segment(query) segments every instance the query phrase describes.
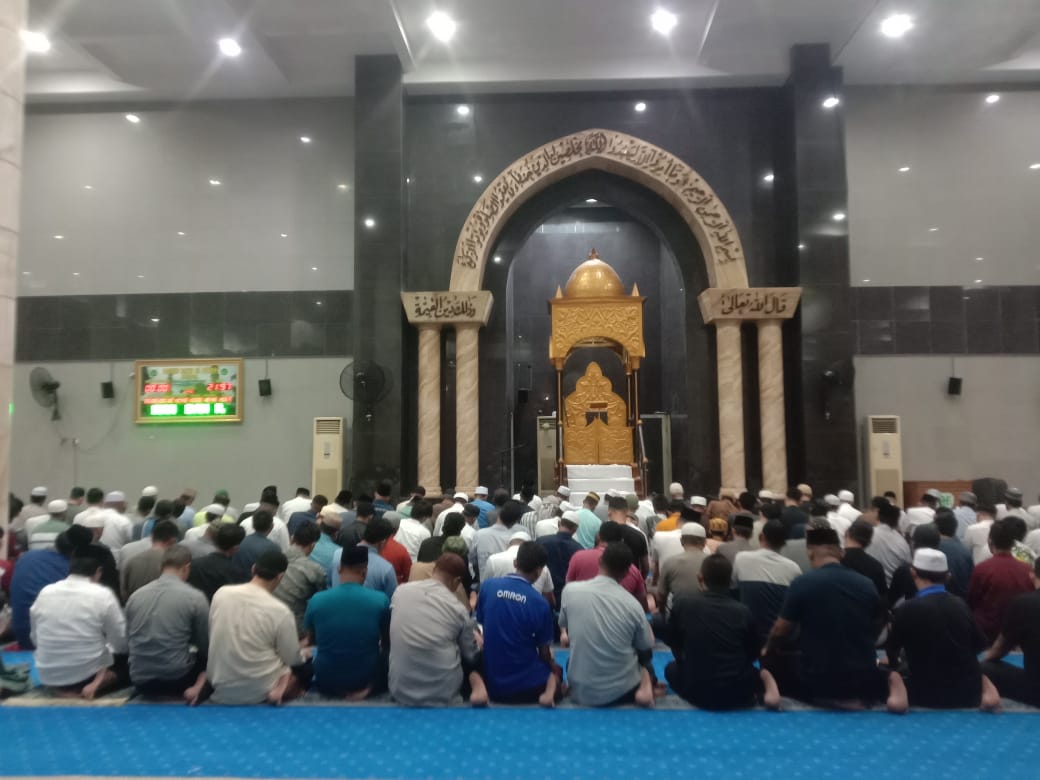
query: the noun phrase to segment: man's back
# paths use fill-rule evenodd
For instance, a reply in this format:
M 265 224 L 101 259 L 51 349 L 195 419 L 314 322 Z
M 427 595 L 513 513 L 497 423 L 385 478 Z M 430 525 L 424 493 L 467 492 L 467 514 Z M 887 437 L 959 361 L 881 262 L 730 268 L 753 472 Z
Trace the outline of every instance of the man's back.
M 241 584 L 248 581 L 248 577 L 234 563 L 232 558 L 220 552 L 216 552 L 204 556 L 198 559 L 193 559 L 187 583 L 202 592 L 208 601 L 212 601 L 213 595 L 221 586 L 233 584 Z
M 1000 552 L 976 566 L 969 581 L 968 602 L 971 607 L 978 626 L 989 640 L 995 639 L 1001 628 L 1008 605 L 1016 595 L 1033 592 L 1033 585 L 1029 575 L 1030 567 L 1020 562 L 1005 552 Z
M 655 559 L 659 567 L 663 565 L 666 560 L 683 553 L 680 535 L 680 528 L 674 530 L 668 531 L 657 530 L 652 541 L 652 546 Z
M 381 637 L 387 632 L 390 618 L 389 601 L 385 594 L 353 583 L 345 583 L 331 590 L 315 594 L 308 605 L 304 621 L 306 629 L 313 634 L 317 651 L 314 663 L 316 685 L 323 694 L 337 696 L 363 689 L 371 683 L 377 669 Z
M 299 634 L 303 634 L 304 617 L 308 602 L 314 594 L 325 589 L 327 581 L 325 569 L 319 564 L 302 554 L 300 548 L 292 546 L 287 556 L 289 563 L 287 570 L 273 595 L 288 606 L 293 613 Z
M 958 539 L 942 537 L 939 548 L 947 557 L 950 577 L 947 587 L 949 592 L 966 599 L 971 576 L 974 569 L 974 564 L 971 553 Z
M 162 567 L 162 561 L 165 549 L 153 547 L 148 550 L 136 556 L 124 565 L 120 573 L 121 589 L 124 602 L 138 589 L 157 579 L 160 575 Z
M 220 704 L 255 704 L 264 701 L 277 679 L 299 660 L 299 642 L 294 619 L 290 609 L 260 586 L 250 583 L 223 587 L 214 595 L 210 612 L 210 650 L 206 675 L 214 688 L 213 701 Z
M 475 625 L 455 596 L 438 580 L 430 579 L 405 584 L 397 588 L 391 603 L 389 676 L 389 692 L 396 701 L 407 706 L 445 706 L 459 701 L 462 679 L 461 659 L 474 660 L 477 654 L 476 641 L 473 635 Z
M 549 669 L 539 657 L 537 647 L 551 643 L 554 638 L 553 616 L 548 604 L 538 591 L 519 573 L 487 580 L 481 587 L 476 610 L 476 620 L 483 626 L 484 640 L 483 656 L 486 682 L 492 699 L 544 687 Z
M 752 551 L 754 548 L 749 540 L 741 537 L 737 537 L 731 541 L 725 542 L 718 547 L 717 552 L 725 557 L 732 563 L 734 562 L 737 554 L 741 552 Z
M 637 602 L 614 580 L 603 575 L 585 582 L 572 582 L 564 589 L 560 617 L 560 626 L 567 629 L 570 639 L 570 655 L 568 663 L 568 676 L 572 697 L 576 703 L 593 706 L 603 706 L 618 700 L 637 687 L 640 681 L 640 670 L 636 651 L 652 649 L 653 639 L 648 623 Z
M 261 534 L 254 532 L 245 537 L 233 557 L 233 562 L 247 576 L 251 574 L 252 567 L 264 552 L 273 551 L 282 551 L 279 546 Z
M 700 590 L 698 575 L 705 558 L 704 551 L 696 548 L 686 549 L 681 555 L 670 558 L 661 566 L 658 590 L 659 595 L 666 598 L 669 594 L 675 597 L 684 594 L 695 593 Z M 660 604 L 662 608 L 668 605 Z
M 845 550 L 842 560 L 842 565 L 865 576 L 873 582 L 882 600 L 887 598 L 887 582 L 884 568 L 881 563 L 862 548 L 849 547 Z
M 910 563 L 911 555 L 909 546 L 902 534 L 890 526 L 881 523 L 876 528 L 870 544 L 866 552 L 882 564 L 886 578 L 886 583 L 890 583 L 895 570 L 901 565 Z
M 401 545 L 405 548 L 413 562 L 417 559 L 420 546 L 423 542 L 431 537 L 431 533 L 420 521 L 407 517 L 402 517 L 398 530 L 394 538 Z
M 12 612 L 12 629 L 19 646 L 30 651 L 33 647 L 31 636 L 30 609 L 44 587 L 62 580 L 69 574 L 69 559 L 54 550 L 34 550 L 21 554 L 15 565 L 10 588 L 10 600 Z
M 1030 689 L 1040 696 L 1040 591 L 1035 591 L 1017 596 L 1009 603 L 1005 616 L 1002 632 L 1009 647 L 1020 646 L 1023 652 L 1025 672 Z
M 190 647 L 195 646 L 203 659 L 208 651 L 208 633 L 209 605 L 204 595 L 172 574 L 164 574 L 154 581 L 139 588 L 128 601 L 126 607 L 130 675 L 134 682 L 180 678 L 193 668 L 194 657 Z
M 391 537 L 387 541 L 381 553 L 382 557 L 393 567 L 398 585 L 408 581 L 412 560 L 408 552 L 401 544 Z
M 780 611 L 789 586 L 802 573 L 797 564 L 772 549 L 761 548 L 757 550 L 739 553 L 736 557 L 733 570 L 733 581 L 739 592 L 741 602 L 750 610 L 753 617 L 759 642 L 763 645 Z
M 988 542 L 990 529 L 993 521 L 987 518 L 969 526 L 965 532 L 964 543 L 971 553 L 976 566 L 990 558 L 992 554 L 989 548 Z
M 538 538 L 539 542 L 546 551 L 548 558 L 547 568 L 550 573 L 558 605 L 566 579 L 567 570 L 571 559 L 575 554 L 583 549 L 573 538 L 571 534 L 558 532 L 550 536 Z
M 508 545 L 513 529 L 498 523 L 478 530 L 469 549 L 469 560 L 471 567 L 476 567 L 479 579 L 484 580 L 487 558 L 491 555 L 505 550 Z

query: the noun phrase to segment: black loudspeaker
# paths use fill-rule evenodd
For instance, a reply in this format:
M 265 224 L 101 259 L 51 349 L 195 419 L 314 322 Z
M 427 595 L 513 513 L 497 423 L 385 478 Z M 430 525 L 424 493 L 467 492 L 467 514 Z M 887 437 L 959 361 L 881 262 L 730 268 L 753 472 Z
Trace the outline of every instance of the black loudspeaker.
M 114 383 L 111 381 L 106 381 L 101 383 L 101 395 L 103 399 L 113 399 L 115 395 L 114 390 Z
M 957 396 L 961 395 L 962 389 L 962 378 L 958 377 L 950 377 L 948 380 L 948 387 L 947 391 L 949 396 Z
M 263 397 L 267 397 L 272 395 L 272 384 L 270 379 L 265 378 L 258 381 L 259 395 Z
M 521 388 L 517 390 L 517 404 L 520 405 L 527 403 L 529 396 L 529 390 L 525 388 Z

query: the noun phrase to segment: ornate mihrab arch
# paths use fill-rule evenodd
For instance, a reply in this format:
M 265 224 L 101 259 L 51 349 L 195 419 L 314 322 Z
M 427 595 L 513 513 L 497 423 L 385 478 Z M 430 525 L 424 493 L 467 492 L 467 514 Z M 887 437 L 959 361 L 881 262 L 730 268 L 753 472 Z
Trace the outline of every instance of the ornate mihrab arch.
M 467 217 L 455 249 L 448 292 L 401 293 L 408 320 L 419 328 L 419 394 L 418 479 L 429 489 L 440 488 L 440 328 L 450 324 L 456 329 L 456 419 L 462 423 L 456 433 L 456 489 L 470 492 L 479 481 L 479 329 L 488 322 L 492 300 L 490 292 L 480 289 L 488 257 L 505 224 L 528 199 L 556 182 L 586 170 L 602 170 L 639 183 L 658 194 L 682 216 L 702 249 L 710 287 L 698 296 L 704 322 L 717 325 L 721 477 L 725 488 L 745 487 L 743 394 L 740 322 L 755 319 L 759 326 L 759 353 L 764 482 L 769 489 L 786 490 L 786 447 L 780 322 L 794 315 L 800 295 L 800 288 L 749 288 L 744 252 L 733 220 L 713 190 L 691 167 L 671 153 L 645 141 L 618 131 L 590 129 L 559 138 L 517 159 L 489 184 Z

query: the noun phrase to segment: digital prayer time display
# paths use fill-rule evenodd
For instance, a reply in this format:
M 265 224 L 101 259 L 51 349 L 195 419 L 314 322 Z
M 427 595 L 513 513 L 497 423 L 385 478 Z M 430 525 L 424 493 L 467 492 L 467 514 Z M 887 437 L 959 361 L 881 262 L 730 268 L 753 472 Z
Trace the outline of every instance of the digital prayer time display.
M 136 385 L 137 401 L 135 422 L 142 423 L 237 422 L 242 420 L 240 389 L 244 371 L 241 359 L 224 359 L 218 360 L 198 359 L 177 361 L 136 361 Z

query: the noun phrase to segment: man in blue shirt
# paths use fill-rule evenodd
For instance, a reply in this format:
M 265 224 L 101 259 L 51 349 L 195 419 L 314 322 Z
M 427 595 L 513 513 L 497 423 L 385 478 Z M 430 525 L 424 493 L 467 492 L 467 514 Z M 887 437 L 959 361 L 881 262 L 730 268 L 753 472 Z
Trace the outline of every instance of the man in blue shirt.
M 31 637 L 30 609 L 40 592 L 46 586 L 63 580 L 69 575 L 69 557 L 72 552 L 72 545 L 66 533 L 62 533 L 55 539 L 55 549 L 32 550 L 24 553 L 18 558 L 12 577 L 10 588 L 10 601 L 12 613 L 12 628 L 16 640 L 22 650 L 33 650 L 34 646 Z
M 573 511 L 566 511 L 559 520 L 558 532 L 552 536 L 543 537 L 538 540 L 546 550 L 547 556 L 547 565 L 549 569 L 554 589 L 555 603 L 560 605 L 562 597 L 562 592 L 566 579 L 567 570 L 572 556 L 584 548 L 573 538 L 578 529 L 577 513 Z
M 318 563 L 325 569 L 326 575 L 331 574 L 334 556 L 340 547 L 335 540 L 339 535 L 342 524 L 342 516 L 333 509 L 323 508 L 318 516 L 318 526 L 321 532 L 320 537 L 311 554 L 311 559 Z
M 491 701 L 509 704 L 528 704 L 537 702 L 546 707 L 552 707 L 559 697 L 562 670 L 553 661 L 549 646 L 554 638 L 553 616 L 547 602 L 532 585 L 541 575 L 548 559 L 544 548 L 538 542 L 525 542 L 518 548 L 515 573 L 485 581 L 481 587 L 477 603 L 476 618 L 483 627 L 484 640 L 483 657 L 484 675 Z
M 396 573 L 391 563 L 380 554 L 394 533 L 389 521 L 374 517 L 366 524 L 363 539 L 357 546 L 368 550 L 368 567 L 367 574 L 363 582 L 365 587 L 382 592 L 388 599 L 392 598 L 397 586 Z M 340 583 L 340 568 L 344 550 L 353 549 L 349 546 L 334 552 L 329 578 L 330 587 L 335 589 Z
M 316 594 L 309 602 L 304 619 L 308 643 L 317 648 L 314 663 L 314 686 L 322 695 L 356 701 L 385 691 L 387 686 L 388 660 L 389 600 L 384 593 L 362 586 L 368 574 L 371 548 L 360 545 L 342 551 L 338 572 L 340 583 L 335 589 Z
M 496 509 L 495 505 L 488 501 L 488 488 L 483 486 L 478 486 L 474 492 L 474 499 L 471 503 L 477 507 L 480 511 L 478 518 L 478 528 L 484 528 L 488 527 L 488 514 Z
M 294 512 L 287 518 L 287 528 L 290 536 L 294 535 L 299 526 L 306 522 L 318 522 L 320 513 L 328 503 L 327 498 L 323 495 L 318 494 L 312 498 L 308 509 Z

